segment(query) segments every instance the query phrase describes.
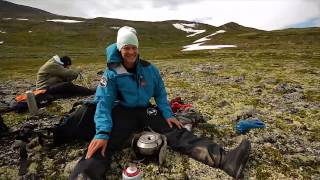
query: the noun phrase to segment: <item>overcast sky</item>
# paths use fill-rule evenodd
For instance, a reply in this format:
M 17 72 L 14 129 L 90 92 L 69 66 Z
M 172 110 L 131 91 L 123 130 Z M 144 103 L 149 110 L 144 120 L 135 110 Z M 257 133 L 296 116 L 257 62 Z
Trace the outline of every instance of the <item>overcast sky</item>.
M 171 20 L 173 19 L 195 21 L 205 23 L 217 26 L 230 22 L 235 22 L 245 26 L 266 30 L 281 29 L 291 27 L 320 27 L 320 0 L 129 0 L 49 0 L 9 0 L 7 1 L 39 8 L 57 14 L 69 16 L 74 16 L 87 18 L 102 17 L 115 18 L 131 20 L 157 21 L 164 20 Z

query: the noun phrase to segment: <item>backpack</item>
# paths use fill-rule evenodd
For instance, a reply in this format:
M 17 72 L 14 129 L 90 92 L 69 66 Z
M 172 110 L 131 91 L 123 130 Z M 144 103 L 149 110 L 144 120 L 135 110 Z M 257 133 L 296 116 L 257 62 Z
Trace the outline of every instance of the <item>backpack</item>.
M 28 171 L 28 159 L 27 148 L 26 144 L 30 142 L 30 140 L 34 135 L 38 135 L 38 141 L 43 147 L 45 139 L 53 141 L 53 142 L 49 147 L 60 145 L 64 143 L 68 143 L 77 140 L 90 141 L 95 134 L 95 128 L 94 117 L 96 106 L 95 102 L 87 101 L 83 101 L 81 102 L 76 102 L 68 113 L 60 119 L 60 123 L 55 125 L 54 127 L 41 129 L 36 130 L 37 125 L 27 124 L 23 125 L 18 131 L 14 132 L 15 136 L 16 134 L 15 141 L 13 148 L 18 148 L 20 153 L 19 170 L 19 175 L 25 175 Z M 7 130 L 8 127 L 3 123 L 3 120 L 0 113 L 0 138 L 3 130 Z M 42 132 L 47 131 L 47 135 Z M 51 133 L 54 136 L 50 136 Z
M 71 142 L 74 140 L 78 140 L 89 141 L 94 137 L 95 133 L 95 129 L 94 116 L 96 108 L 96 104 L 94 102 L 90 101 L 83 101 L 79 102 L 76 102 L 73 106 L 71 110 L 63 117 L 60 119 L 60 123 L 55 127 L 52 129 L 53 133 L 53 141 L 55 145 L 64 143 Z

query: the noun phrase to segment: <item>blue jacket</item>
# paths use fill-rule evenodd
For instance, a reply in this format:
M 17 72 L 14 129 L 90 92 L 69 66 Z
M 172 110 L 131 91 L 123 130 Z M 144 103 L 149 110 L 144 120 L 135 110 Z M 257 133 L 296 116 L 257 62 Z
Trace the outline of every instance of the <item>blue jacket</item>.
M 127 71 L 121 63 L 122 59 L 120 53 L 117 49 L 115 44 L 109 45 L 106 50 L 107 54 L 107 61 L 109 68 L 104 73 L 96 92 L 95 101 L 97 105 L 94 119 L 96 127 L 96 132 L 95 139 L 106 139 L 110 138 L 106 132 L 111 132 L 112 128 L 112 120 L 111 116 L 112 108 L 118 103 L 123 106 L 132 108 L 137 107 L 148 107 L 150 104 L 150 100 L 153 96 L 156 102 L 156 103 L 165 119 L 172 117 L 172 112 L 167 99 L 167 95 L 162 78 L 161 78 L 159 70 L 153 65 L 145 61 L 138 58 L 136 62 L 136 74 L 127 72 Z M 111 68 L 110 63 L 114 63 Z

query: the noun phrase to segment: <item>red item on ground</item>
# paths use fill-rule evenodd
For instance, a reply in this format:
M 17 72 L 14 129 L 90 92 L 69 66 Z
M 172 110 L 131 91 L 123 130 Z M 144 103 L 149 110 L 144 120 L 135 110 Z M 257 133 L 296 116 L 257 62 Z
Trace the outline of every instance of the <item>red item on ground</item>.
M 175 113 L 178 111 L 185 111 L 193 106 L 191 105 L 193 104 L 185 104 L 182 102 L 181 97 L 176 97 L 176 98 L 170 101 L 170 106 L 174 114 Z

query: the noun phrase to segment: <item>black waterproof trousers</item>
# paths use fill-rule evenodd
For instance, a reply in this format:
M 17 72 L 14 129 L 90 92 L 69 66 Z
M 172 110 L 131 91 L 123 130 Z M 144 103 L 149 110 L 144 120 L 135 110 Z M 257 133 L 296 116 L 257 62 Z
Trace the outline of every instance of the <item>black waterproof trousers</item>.
M 2 117 L 0 113 L 0 139 L 2 135 L 2 134 L 6 133 L 9 129 L 4 122 Z
M 104 157 L 102 156 L 100 151 L 98 151 L 94 154 L 93 158 L 85 159 L 85 156 L 79 161 L 69 179 L 76 179 L 79 173 L 94 180 L 105 179 L 105 174 L 110 164 L 111 158 L 113 154 L 121 149 L 128 141 L 132 133 L 143 131 L 143 128 L 149 126 L 156 132 L 160 133 L 166 136 L 168 145 L 174 150 L 189 155 L 190 157 L 213 167 L 219 167 L 221 162 L 221 157 L 224 152 L 222 148 L 217 144 L 206 138 L 200 138 L 194 135 L 185 129 L 179 129 L 175 126 L 171 128 L 167 124 L 166 120 L 162 117 L 160 112 L 158 111 L 156 115 L 148 115 L 147 108 L 131 108 L 133 109 L 117 106 L 112 110 L 113 127 L 110 138 L 108 142 L 107 149 Z M 95 130 L 91 128 L 85 131 L 92 131 L 93 135 Z
M 84 87 L 76 85 L 71 82 L 63 82 L 55 85 L 51 86 L 47 88 L 47 93 L 53 96 L 55 100 L 56 99 L 65 98 L 76 96 L 84 96 L 93 95 L 95 92 L 96 91 L 85 87 Z

